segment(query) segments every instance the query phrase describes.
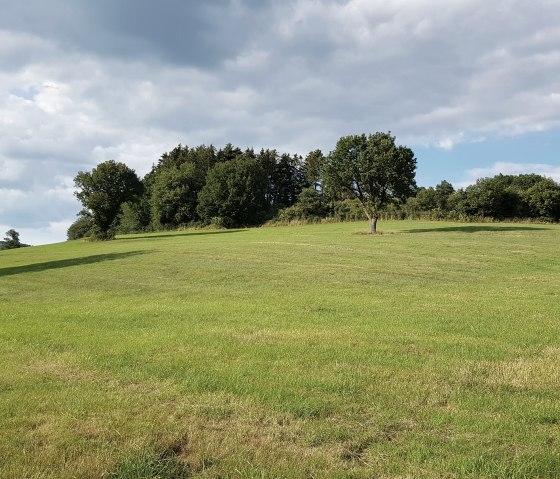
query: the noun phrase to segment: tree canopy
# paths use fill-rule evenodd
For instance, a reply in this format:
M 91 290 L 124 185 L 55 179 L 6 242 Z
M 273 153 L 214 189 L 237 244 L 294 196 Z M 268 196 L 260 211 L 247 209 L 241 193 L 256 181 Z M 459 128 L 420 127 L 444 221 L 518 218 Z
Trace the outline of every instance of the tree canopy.
M 305 182 L 305 186 L 315 189 L 320 189 L 321 185 L 322 174 L 325 158 L 320 148 L 312 151 L 306 156 L 303 168 L 303 174 Z
M 90 172 L 79 172 L 73 181 L 78 190 L 75 194 L 91 216 L 95 231 L 92 234 L 99 239 L 110 239 L 113 235 L 112 229 L 122 204 L 140 194 L 143 186 L 135 172 L 124 164 L 110 160 L 99 164 Z
M 265 172 L 260 164 L 254 158 L 240 156 L 235 159 L 219 163 L 208 172 L 206 182 L 199 195 L 199 203 L 197 211 L 201 218 L 208 222 L 213 222 L 228 227 L 254 225 L 263 221 L 269 208 L 265 195 L 267 184 Z
M 416 161 L 414 154 L 409 148 L 395 145 L 395 137 L 388 133 L 378 132 L 372 135 L 353 135 L 340 138 L 335 148 L 326 158 L 325 173 L 326 187 L 335 194 L 347 195 L 358 200 L 370 222 L 371 233 L 376 233 L 377 220 L 382 209 L 390 203 L 403 201 L 408 197 L 413 195 L 416 187 L 415 179 Z
M 316 148 L 304 157 L 264 148 L 257 152 L 250 148 L 244 150 L 230 143 L 221 149 L 205 145 L 193 147 L 179 145 L 161 156 L 141 181 L 127 165 L 110 161 L 101 163 L 90 172 L 81 172 L 76 176 L 77 196 L 85 207 L 67 232 L 69 240 L 89 236 L 103 239 L 111 238 L 115 232 L 126 233 L 172 229 L 187 226 L 221 225 L 227 227 L 261 224 L 269 220 L 283 223 L 330 220 L 370 220 L 370 231 L 376 232 L 378 217 L 474 220 L 485 218 L 500 219 L 533 218 L 543 221 L 560 221 L 560 185 L 553 180 L 536 174 L 504 175 L 480 179 L 474 184 L 456 190 L 450 182 L 444 180 L 434 187 L 415 187 L 416 158 L 410 148 L 397 145 L 391 133 L 353 135 L 340 138 L 334 149 L 326 156 Z

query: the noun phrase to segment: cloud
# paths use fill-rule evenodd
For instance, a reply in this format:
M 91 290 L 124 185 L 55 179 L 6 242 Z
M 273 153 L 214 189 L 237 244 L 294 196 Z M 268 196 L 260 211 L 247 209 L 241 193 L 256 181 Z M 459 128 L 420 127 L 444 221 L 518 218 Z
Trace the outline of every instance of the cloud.
M 20 235 L 20 240 L 22 243 L 32 245 L 32 246 L 46 244 L 63 241 L 66 237 L 66 232 L 71 224 L 71 221 L 62 221 L 58 222 L 49 222 L 47 225 L 36 228 L 27 227 L 19 228 L 13 228 L 13 226 L 3 225 L 0 224 L 0 237 L 4 239 L 4 233 L 11 229 L 16 229 Z
M 136 61 L 165 62 L 177 65 L 194 65 L 205 68 L 214 68 L 235 54 L 251 41 L 254 29 L 262 24 L 262 14 L 267 12 L 268 1 L 238 1 L 206 0 L 202 2 L 188 2 L 173 0 L 161 0 L 156 3 L 150 0 L 135 0 L 133 7 L 128 0 L 98 0 L 94 2 L 77 2 L 73 0 L 51 0 L 47 4 L 41 0 L 27 0 L 24 4 L 18 0 L 6 0 L 3 4 L 3 14 L 0 20 L 0 29 L 12 30 L 38 36 L 56 44 L 70 53 L 83 53 L 100 57 Z
M 123 0 L 102 0 L 97 2 L 6 0 L 0 20 L 0 200 L 5 201 L 0 220 L 49 228 L 50 223 L 70 220 L 81 205 L 72 197 L 67 179 L 108 159 L 125 162 L 143 176 L 160 155 L 180 142 L 190 145 L 232 142 L 240 146 L 268 147 L 303 154 L 318 147 L 328 152 L 342 134 L 392 130 L 400 143 L 452 150 L 457 144 L 475 142 L 484 138 L 560 129 L 560 3 L 544 1 L 537 7 L 521 0 L 488 2 L 481 0 L 389 0 L 381 3 L 362 0 L 221 1 L 185 2 L 174 0 L 128 2 Z M 24 192 L 26 198 L 14 205 L 7 192 Z
M 20 162 L 13 160 L 4 158 L 0 158 L 0 181 L 6 182 L 13 182 L 22 179 L 24 175 L 25 171 L 25 165 Z

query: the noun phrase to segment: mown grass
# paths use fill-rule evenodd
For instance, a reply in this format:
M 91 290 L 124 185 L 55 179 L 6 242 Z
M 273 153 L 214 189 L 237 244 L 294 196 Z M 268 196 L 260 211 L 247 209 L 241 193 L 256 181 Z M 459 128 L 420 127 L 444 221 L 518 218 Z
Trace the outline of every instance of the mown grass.
M 0 478 L 294 478 L 497 478 L 560 477 L 560 234 L 559 226 L 398 222 L 382 222 L 380 236 L 358 234 L 368 229 L 364 223 L 333 224 L 226 231 L 204 231 L 128 236 L 106 243 L 72 242 L 0 253 Z

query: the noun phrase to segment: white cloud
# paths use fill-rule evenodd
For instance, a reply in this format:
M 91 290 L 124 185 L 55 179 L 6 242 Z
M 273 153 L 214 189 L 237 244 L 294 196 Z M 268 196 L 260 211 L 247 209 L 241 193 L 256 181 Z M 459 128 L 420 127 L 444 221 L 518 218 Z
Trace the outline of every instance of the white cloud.
M 22 179 L 25 171 L 25 165 L 21 162 L 4 158 L 0 158 L 0 181 L 13 182 Z
M 451 150 L 455 144 L 454 140 L 450 138 L 444 138 L 440 140 L 439 139 L 437 146 L 442 149 L 445 150 Z
M 5 214 L 15 208 L 17 204 L 29 196 L 25 191 L 19 189 L 7 188 L 0 188 L 0 213 Z
M 20 235 L 20 240 L 22 243 L 32 245 L 32 246 L 60 242 L 66 240 L 66 232 L 72 222 L 70 221 L 62 221 L 58 222 L 49 222 L 46 226 L 38 228 L 31 228 L 25 227 L 19 228 L 12 226 L 4 225 L 0 225 L 0 234 L 3 239 L 4 233 L 11 229 L 15 229 Z
M 234 59 L 230 59 L 226 60 L 225 65 L 226 69 L 239 72 L 253 72 L 265 65 L 270 55 L 270 53 L 266 51 L 258 49 L 250 50 L 239 55 Z
M 228 7 L 189 2 L 137 5 L 134 23 L 123 11 L 119 1 L 106 4 L 61 1 L 47 9 L 43 2 L 9 0 L 0 20 L 0 193 L 7 219 L 45 228 L 52 222 L 70 221 L 81 205 L 71 196 L 73 175 L 108 159 L 125 162 L 143 176 L 160 155 L 180 142 L 193 146 L 203 143 L 221 146 L 230 141 L 241 146 L 268 147 L 304 154 L 317 147 L 329 151 L 341 135 L 391 130 L 401 143 L 452 150 L 459 143 L 477 142 L 484 138 L 560 129 L 560 3 L 549 1 L 536 5 L 519 0 L 455 0 L 321 1 L 251 2 L 237 0 Z M 6 199 L 7 190 L 24 192 L 26 198 Z M 184 29 L 184 36 L 168 35 L 177 25 Z
M 45 82 L 40 88 L 34 99 L 35 104 L 46 113 L 50 115 L 59 115 L 71 109 L 72 105 L 72 99 L 68 85 L 53 83 L 55 82 Z

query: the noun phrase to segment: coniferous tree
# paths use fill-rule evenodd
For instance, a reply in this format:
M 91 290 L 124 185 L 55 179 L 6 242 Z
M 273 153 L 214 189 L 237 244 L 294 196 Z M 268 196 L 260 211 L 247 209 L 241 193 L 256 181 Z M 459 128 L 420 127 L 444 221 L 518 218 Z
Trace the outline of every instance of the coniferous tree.
M 321 189 L 321 182 L 322 174 L 325 158 L 320 149 L 317 149 L 310 152 L 306 157 L 303 169 L 306 187 L 310 187 L 316 190 Z

